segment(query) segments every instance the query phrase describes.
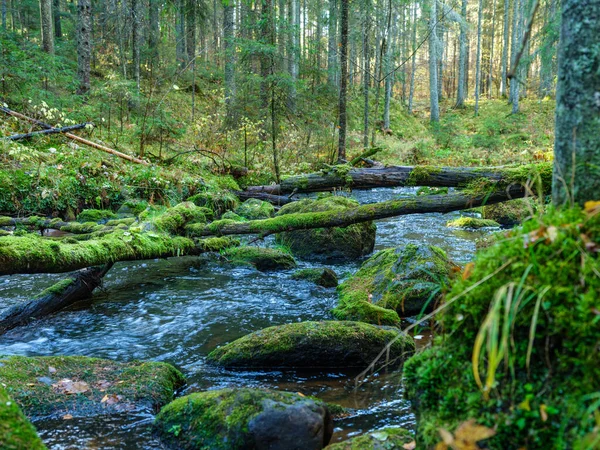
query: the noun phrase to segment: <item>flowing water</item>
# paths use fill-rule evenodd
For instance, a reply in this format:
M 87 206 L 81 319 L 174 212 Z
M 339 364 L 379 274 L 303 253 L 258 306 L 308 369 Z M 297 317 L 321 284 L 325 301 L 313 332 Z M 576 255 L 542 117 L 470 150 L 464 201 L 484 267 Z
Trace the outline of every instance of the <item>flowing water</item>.
M 336 420 L 335 441 L 387 425 L 401 426 L 410 429 L 414 427 L 414 418 L 403 395 L 399 374 L 380 372 L 372 375 L 357 389 L 352 382 L 356 373 L 281 371 L 230 371 L 214 367 L 206 362 L 205 356 L 216 347 L 264 327 L 300 321 L 331 319 L 330 311 L 337 301 L 336 290 L 318 287 L 308 282 L 290 280 L 291 271 L 262 273 L 250 268 L 234 268 L 221 264 L 216 257 L 205 256 L 116 264 L 106 277 L 103 289 L 95 293 L 92 299 L 53 316 L 11 331 L 0 337 L 0 355 L 14 354 L 32 356 L 59 355 L 81 355 L 127 361 L 135 359 L 171 362 L 186 375 L 188 383 L 182 393 L 234 386 L 264 387 L 299 392 L 353 409 L 348 417 Z M 152 413 L 148 410 L 119 415 L 66 420 L 57 419 L 37 421 L 36 425 L 45 443 L 52 449 L 158 449 L 162 446 L 151 434 Z M 452 213 L 412 215 L 377 221 L 376 250 L 408 243 L 430 243 L 444 248 L 455 262 L 464 263 L 471 258 L 475 249 L 474 241 L 485 233 L 451 230 L 444 224 L 459 214 Z M 0 309 L 25 300 L 60 279 L 61 275 L 18 275 L 0 278 Z M 354 192 L 353 196 L 363 204 L 414 194 L 414 188 L 399 188 Z M 358 261 L 350 264 L 328 263 L 343 279 L 360 266 Z M 299 267 L 322 267 L 318 264 L 299 261 Z

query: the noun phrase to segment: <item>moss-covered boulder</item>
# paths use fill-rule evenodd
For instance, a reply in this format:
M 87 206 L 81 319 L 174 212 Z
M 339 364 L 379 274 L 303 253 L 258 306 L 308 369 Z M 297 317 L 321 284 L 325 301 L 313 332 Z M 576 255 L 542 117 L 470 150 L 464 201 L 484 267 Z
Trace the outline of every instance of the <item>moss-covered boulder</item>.
M 222 220 L 232 220 L 238 222 L 245 222 L 248 220 L 243 217 L 239 215 L 232 211 L 226 211 L 221 217 Z
M 499 223 L 493 220 L 489 219 L 485 219 L 467 216 L 463 216 L 459 218 L 448 222 L 447 222 L 446 226 L 453 228 L 475 229 L 488 228 L 496 228 L 501 227 Z
M 517 199 L 506 202 L 497 203 L 492 205 L 487 205 L 482 208 L 482 216 L 486 219 L 493 220 L 503 226 L 510 227 L 522 223 L 525 219 L 534 215 L 539 208 L 537 203 L 532 199 L 529 198 L 525 199 Z
M 46 448 L 38 436 L 34 427 L 26 418 L 18 406 L 9 396 L 0 383 L 0 448 L 4 450 L 42 450 Z
M 441 288 L 447 282 L 453 266 L 442 249 L 434 246 L 409 244 L 405 246 L 383 250 L 368 259 L 355 274 L 338 287 L 339 297 L 339 304 L 333 311 L 335 317 L 339 319 L 361 321 L 379 324 L 395 324 L 399 322 L 399 317 L 405 317 L 431 311 L 439 297 Z
M 442 333 L 431 348 L 417 354 L 406 362 L 403 371 L 406 390 L 417 416 L 417 448 L 432 448 L 440 439 L 437 431 L 441 426 L 451 432 L 472 419 L 496 433 L 486 441 L 486 449 L 598 449 L 600 434 L 597 420 L 600 413 L 600 366 L 598 358 L 600 329 L 600 251 L 600 209 L 591 203 L 586 211 L 577 209 L 554 212 L 529 220 L 477 254 L 468 274 L 455 278 L 446 298 L 455 298 L 439 317 Z
M 296 263 L 294 259 L 290 254 L 279 249 L 259 247 L 243 246 L 244 247 L 231 248 L 222 252 L 222 256 L 230 263 L 236 265 L 250 265 L 261 271 L 278 270 L 287 270 L 296 267 Z
M 343 227 L 320 228 L 281 233 L 276 235 L 276 241 L 290 248 L 295 255 L 302 258 L 325 259 L 356 259 L 373 252 L 376 234 L 376 225 L 372 222 L 366 222 Z M 343 210 L 359 206 L 358 201 L 338 196 L 328 196 L 317 200 L 308 199 L 284 205 L 276 215 Z
M 213 211 L 215 216 L 219 216 L 229 210 L 234 210 L 240 203 L 239 199 L 229 190 L 211 190 L 209 191 L 202 192 L 188 198 L 187 201 L 190 201 L 199 206 L 208 208 Z
M 162 409 L 155 420 L 155 429 L 164 441 L 172 447 L 187 450 L 241 450 L 246 449 L 267 450 L 319 450 L 327 445 L 332 436 L 333 426 L 327 407 L 323 402 L 292 393 L 245 388 L 247 389 L 227 389 L 195 393 L 175 400 Z
M 258 220 L 273 217 L 275 213 L 275 209 L 273 205 L 267 202 L 256 199 L 248 199 L 236 208 L 234 212 L 238 215 L 246 219 L 251 220 Z
M 402 428 L 388 427 L 376 430 L 357 437 L 345 441 L 329 445 L 326 450 L 380 450 L 403 449 L 405 444 L 409 444 L 414 441 L 414 436 L 408 431 Z
M 93 222 L 97 223 L 102 221 L 106 221 L 110 219 L 114 219 L 118 216 L 110 210 L 87 209 L 80 212 L 77 216 L 77 221 L 82 223 L 87 222 Z
M 271 327 L 249 334 L 231 343 L 215 349 L 208 356 L 209 360 L 219 365 L 227 367 L 264 368 L 364 368 L 371 364 L 382 349 L 390 343 L 389 358 L 399 361 L 414 351 L 414 342 L 411 337 L 400 335 L 397 330 L 390 328 L 383 328 L 359 322 L 341 321 L 324 321 L 320 322 L 300 322 Z
M 297 280 L 304 280 L 312 282 L 320 286 L 327 288 L 337 287 L 338 283 L 338 279 L 336 273 L 332 269 L 326 268 L 320 269 L 316 268 L 300 269 L 293 274 L 292 274 L 291 278 Z
M 156 410 L 172 400 L 175 390 L 185 382 L 182 374 L 169 364 L 156 362 L 139 362 L 123 363 L 102 359 L 74 356 L 42 357 L 31 357 L 13 356 L 0 359 L 0 379 L 8 393 L 29 417 L 61 416 L 67 414 L 75 416 L 89 416 L 139 408 L 149 408 Z

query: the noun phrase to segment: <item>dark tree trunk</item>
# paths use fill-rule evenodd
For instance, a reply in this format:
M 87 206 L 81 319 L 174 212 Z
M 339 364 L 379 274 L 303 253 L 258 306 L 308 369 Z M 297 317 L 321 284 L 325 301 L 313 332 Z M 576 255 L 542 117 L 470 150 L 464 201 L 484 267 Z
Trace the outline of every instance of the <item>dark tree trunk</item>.
M 40 8 L 41 30 L 42 48 L 45 52 L 50 54 L 54 54 L 54 38 L 53 27 L 52 4 L 52 0 L 40 0 L 39 3 Z
M 77 6 L 78 10 L 77 33 L 78 79 L 79 77 L 79 86 L 77 93 L 81 95 L 89 94 L 91 88 L 90 81 L 90 67 L 92 46 L 91 39 L 91 0 L 78 0 Z
M 340 58 L 340 65 L 341 69 L 340 80 L 339 107 L 339 131 L 338 154 L 338 161 L 345 161 L 346 155 L 347 109 L 346 111 L 347 93 L 348 69 L 348 32 L 349 0 L 341 0 L 341 35 Z
M 62 38 L 62 30 L 60 6 L 60 0 L 53 0 L 53 9 L 54 31 L 54 36 L 59 39 Z
M 150 51 L 151 59 L 153 60 L 158 58 L 158 44 L 160 40 L 160 30 L 159 25 L 160 7 L 161 3 L 160 0 L 149 0 L 149 22 L 148 45 Z M 153 65 L 156 61 L 152 61 Z

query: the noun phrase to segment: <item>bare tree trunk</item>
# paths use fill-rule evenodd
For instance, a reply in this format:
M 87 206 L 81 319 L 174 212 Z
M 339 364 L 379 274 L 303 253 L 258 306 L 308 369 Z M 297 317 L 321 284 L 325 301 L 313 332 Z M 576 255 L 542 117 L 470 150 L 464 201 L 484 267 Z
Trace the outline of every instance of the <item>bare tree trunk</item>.
M 60 0 L 53 0 L 53 9 L 54 31 L 54 36 L 59 39 L 62 38 L 62 30 L 61 17 Z
M 412 59 L 411 66 L 410 87 L 409 92 L 408 113 L 411 114 L 413 113 L 413 105 L 415 82 L 416 63 L 417 39 L 417 6 L 416 2 L 413 6 L 413 13 L 412 36 Z
M 429 25 L 430 30 L 429 43 L 429 65 L 430 97 L 430 120 L 435 123 L 439 122 L 439 110 L 438 87 L 437 74 L 438 66 L 437 57 L 438 53 L 437 38 L 437 5 L 436 0 L 431 0 L 430 24 Z
M 521 38 L 523 26 L 524 6 L 525 0 L 515 0 L 515 7 L 513 12 L 514 16 L 513 24 L 514 28 L 513 35 L 514 39 L 513 43 L 512 66 L 512 70 L 515 76 L 511 80 L 510 86 L 511 92 L 512 114 L 517 114 L 519 111 L 520 89 L 520 76 L 522 72 L 519 69 L 520 64 L 517 60 L 517 55 L 519 51 L 519 45 Z
M 234 12 L 235 6 L 232 0 L 223 4 L 224 10 L 224 19 L 223 23 L 224 37 L 223 41 L 224 53 L 224 65 L 225 99 L 227 114 L 227 123 L 230 125 L 235 122 L 233 106 L 235 102 L 235 93 L 236 89 L 235 82 L 235 58 L 234 35 Z
M 341 0 L 341 9 L 340 26 L 341 30 L 340 61 L 340 82 L 339 105 L 339 131 L 338 154 L 338 161 L 346 161 L 346 155 L 347 109 L 346 111 L 347 93 L 348 67 L 348 30 L 349 8 L 349 0 Z
M 479 103 L 481 87 L 481 64 L 482 30 L 483 8 L 483 0 L 479 0 L 478 21 L 477 44 L 476 67 L 475 94 L 475 116 L 477 116 L 479 112 Z
M 159 20 L 161 4 L 161 0 L 149 0 L 149 22 L 148 45 L 150 51 L 151 59 L 153 60 L 158 58 L 158 44 L 160 40 L 160 33 Z
M 186 53 L 186 44 L 185 21 L 185 0 L 177 0 L 176 15 L 176 59 L 178 63 L 181 67 L 185 67 Z
M 77 93 L 81 95 L 89 94 L 91 88 L 90 81 L 90 68 L 92 44 L 91 41 L 91 0 L 78 0 L 77 6 L 78 10 L 77 39 L 78 72 L 79 86 Z
M 490 48 L 490 59 L 489 63 L 488 84 L 489 87 L 488 98 L 492 99 L 493 89 L 493 77 L 494 55 L 495 32 L 496 18 L 496 11 L 497 7 L 496 4 L 496 0 L 493 0 L 492 15 L 491 41 Z
M 464 22 L 460 24 L 460 44 L 459 57 L 458 80 L 457 93 L 456 108 L 463 108 L 466 95 L 465 87 L 466 87 L 467 57 L 467 29 L 468 25 L 466 17 L 467 13 L 468 0 L 462 0 L 461 15 L 464 21 Z
M 301 12 L 300 7 L 300 0 L 291 0 L 291 32 L 290 61 L 290 69 L 291 83 L 288 101 L 288 106 L 291 111 L 295 111 L 296 105 L 296 85 L 298 81 L 299 74 L 300 52 L 301 54 L 300 41 L 300 16 Z
M 508 53 L 510 44 L 509 39 L 510 34 L 509 31 L 509 27 L 510 7 L 509 0 L 504 0 L 503 34 L 503 47 L 502 51 L 501 72 L 501 77 L 500 94 L 502 97 L 506 97 L 507 86 L 508 58 Z
M 328 34 L 328 52 L 327 67 L 328 83 L 331 87 L 337 85 L 336 80 L 337 64 L 338 60 L 337 55 L 337 41 L 336 37 L 337 29 L 337 10 L 336 0 L 329 0 Z
M 7 0 L 2 0 L 1 9 L 1 24 L 3 31 L 6 31 L 7 27 Z
M 370 54 L 369 42 L 371 13 L 371 0 L 366 0 L 365 3 L 364 19 L 363 24 L 363 53 L 364 57 L 363 80 L 363 93 L 364 97 L 363 120 L 363 146 L 366 150 L 369 145 L 369 100 L 370 78 Z
M 40 11 L 41 27 L 41 32 L 42 48 L 45 52 L 50 54 L 54 54 L 54 36 L 53 27 L 52 4 L 52 0 L 39 0 Z
M 132 38 L 132 54 L 134 78 L 136 82 L 137 91 L 140 92 L 140 77 L 141 55 L 141 0 L 131 0 L 131 8 Z

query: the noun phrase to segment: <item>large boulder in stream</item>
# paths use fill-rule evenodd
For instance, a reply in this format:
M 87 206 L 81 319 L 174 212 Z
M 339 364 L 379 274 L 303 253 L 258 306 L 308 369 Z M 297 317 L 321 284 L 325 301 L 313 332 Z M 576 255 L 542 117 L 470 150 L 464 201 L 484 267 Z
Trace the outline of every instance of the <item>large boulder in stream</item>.
M 67 415 L 83 417 L 139 409 L 156 410 L 172 400 L 175 390 L 184 384 L 184 379 L 181 373 L 169 364 L 158 362 L 140 362 L 122 363 L 109 360 L 76 356 L 36 357 L 11 356 L 0 359 L 0 379 L 7 392 L 22 409 L 28 417 L 61 417 Z
M 339 304 L 333 311 L 335 317 L 341 320 L 357 320 L 371 323 L 387 325 L 397 324 L 401 317 L 412 316 L 432 310 L 440 294 L 441 287 L 446 283 L 454 265 L 449 260 L 443 250 L 434 246 L 409 244 L 400 247 L 382 250 L 367 260 L 355 274 L 339 286 Z
M 42 450 L 46 448 L 36 433 L 36 431 L 32 424 L 28 421 L 19 407 L 9 396 L 4 388 L 0 384 L 0 448 L 4 450 Z
M 416 448 L 404 446 L 408 444 L 414 443 L 415 438 L 410 432 L 403 428 L 389 427 L 385 427 L 348 440 L 327 446 L 327 450 L 384 450 L 395 449 Z
M 220 254 L 230 263 L 236 265 L 250 265 L 261 271 L 280 270 L 286 270 L 296 267 L 296 262 L 292 255 L 279 249 L 260 247 L 245 246 L 229 248 Z
M 307 259 L 334 260 L 351 260 L 359 258 L 372 252 L 374 247 L 376 232 L 375 222 L 365 222 L 343 227 L 320 228 L 280 233 L 276 235 L 276 242 L 289 247 L 294 255 Z M 359 203 L 354 200 L 338 196 L 328 196 L 316 200 L 308 199 L 290 203 L 283 206 L 277 214 L 278 216 L 282 215 L 300 213 L 312 213 L 329 211 L 331 214 L 359 206 Z
M 331 321 L 313 322 L 309 321 L 282 325 L 266 328 L 242 337 L 233 342 L 216 349 L 207 356 L 209 360 L 221 366 L 232 368 L 352 368 L 366 368 L 371 364 L 385 346 L 390 344 L 389 359 L 399 361 L 414 352 L 414 342 L 411 337 L 399 334 L 398 330 L 391 328 L 384 328 L 359 322 L 341 321 Z
M 305 280 L 326 288 L 332 288 L 338 286 L 338 278 L 336 273 L 332 269 L 328 268 L 307 268 L 305 269 L 301 269 L 292 274 L 291 278 L 295 280 Z
M 241 389 L 227 389 L 195 393 L 175 400 L 162 409 L 155 420 L 155 429 L 166 443 L 179 449 L 192 450 L 208 449 L 215 450 L 318 450 L 324 448 L 330 441 L 333 431 L 333 423 L 327 407 L 323 402 L 293 393 L 245 388 Z

